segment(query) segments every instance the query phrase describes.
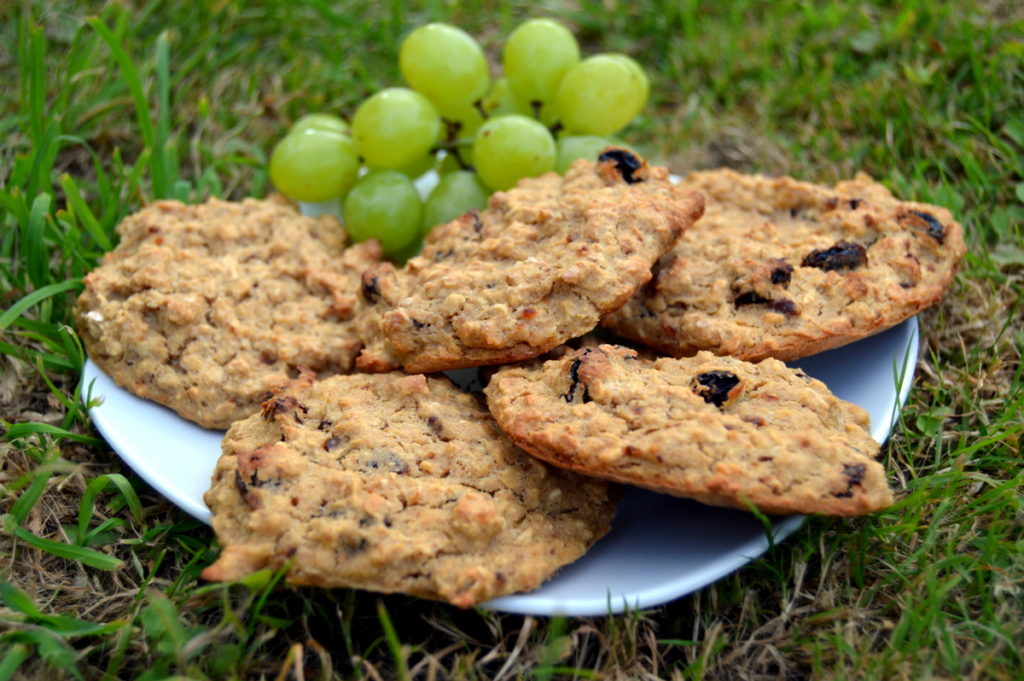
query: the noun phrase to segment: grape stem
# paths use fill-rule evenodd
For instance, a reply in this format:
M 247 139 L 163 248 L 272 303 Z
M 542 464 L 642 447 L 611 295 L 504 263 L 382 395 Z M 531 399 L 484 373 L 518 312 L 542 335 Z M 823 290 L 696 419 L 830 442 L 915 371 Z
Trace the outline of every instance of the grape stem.
M 458 139 L 458 133 L 462 127 L 462 123 L 459 121 L 454 121 L 442 118 L 443 124 L 444 122 L 446 132 L 445 139 L 446 143 L 455 143 Z
M 467 142 L 460 142 L 458 135 L 463 125 L 460 121 L 453 121 L 442 117 L 442 121 L 445 127 L 445 141 L 435 146 L 430 153 L 435 155 L 438 151 L 443 150 L 453 155 L 457 164 L 463 170 L 475 171 L 473 166 L 465 162 L 460 153 L 460 147 L 465 146 Z M 480 107 L 480 99 L 474 105 Z
M 543 106 L 543 102 L 539 100 L 531 100 L 530 105 L 533 111 L 533 115 L 534 119 L 541 122 L 541 111 Z M 563 129 L 563 127 L 560 121 L 556 121 L 548 128 L 552 135 L 555 135 Z
M 485 120 L 489 119 L 489 115 L 483 105 L 483 100 L 478 98 L 473 104 L 474 108 L 480 113 L 481 117 Z

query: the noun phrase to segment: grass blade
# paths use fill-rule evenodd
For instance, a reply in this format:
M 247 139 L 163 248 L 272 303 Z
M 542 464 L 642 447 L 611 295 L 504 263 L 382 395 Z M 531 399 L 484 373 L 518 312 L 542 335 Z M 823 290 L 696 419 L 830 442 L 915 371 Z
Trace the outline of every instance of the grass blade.
M 63 438 L 95 446 L 103 446 L 103 441 L 97 438 L 72 432 L 66 429 L 43 423 L 23 423 L 11 424 L 0 420 L 0 424 L 6 428 L 6 438 L 12 440 L 23 438 L 29 435 L 42 434 Z
M 40 537 L 15 523 L 14 518 L 9 515 L 5 520 L 6 531 L 25 543 L 33 547 L 59 557 L 101 570 L 115 570 L 123 564 L 121 560 L 98 551 Z
M 37 469 L 28 488 L 24 491 L 10 508 L 9 513 L 19 524 L 23 523 L 41 495 L 50 477 L 50 471 L 45 469 Z
M 93 514 L 95 499 L 96 495 L 112 485 L 118 489 L 129 508 L 133 518 L 141 524 L 143 513 L 141 503 L 135 491 L 128 480 L 122 474 L 108 474 L 99 476 L 88 484 L 79 507 L 77 541 L 78 545 L 84 545 L 87 539 L 88 526 Z
M 107 45 L 121 69 L 121 74 L 127 85 L 134 101 L 137 120 L 144 143 L 152 155 L 150 167 L 154 197 L 159 198 L 168 197 L 170 188 L 163 161 L 164 146 L 158 143 L 149 108 L 148 99 L 143 90 L 142 79 L 137 68 L 112 30 L 98 18 L 93 17 L 87 21 L 95 29 Z
M 410 672 L 408 666 L 407 655 L 397 633 L 385 606 L 382 600 L 377 600 L 377 606 L 378 618 L 384 631 L 385 640 L 390 651 L 396 668 L 396 675 L 399 681 L 408 681 L 410 678 Z
M 42 614 L 28 595 L 20 589 L 5 579 L 0 582 L 0 600 L 9 608 L 28 616 L 35 617 L 41 616 Z
M 81 222 L 103 250 L 108 251 L 112 249 L 113 245 L 102 226 L 81 196 L 76 184 L 68 174 L 61 176 L 60 184 L 65 193 L 66 199 L 73 211 L 76 218 Z
M 25 644 L 21 643 L 17 643 L 7 648 L 3 655 L 0 658 L 0 681 L 7 681 L 12 678 L 20 666 L 31 654 L 31 648 Z
M 46 249 L 44 237 L 46 218 L 50 208 L 51 198 L 48 194 L 41 194 L 33 200 L 29 218 L 23 229 L 22 242 L 29 279 L 35 288 L 44 286 L 47 278 L 49 255 Z
M 0 332 L 4 330 L 27 310 L 38 303 L 61 293 L 74 289 L 79 289 L 83 286 L 81 278 L 74 278 L 65 281 L 45 286 L 27 294 L 0 316 Z

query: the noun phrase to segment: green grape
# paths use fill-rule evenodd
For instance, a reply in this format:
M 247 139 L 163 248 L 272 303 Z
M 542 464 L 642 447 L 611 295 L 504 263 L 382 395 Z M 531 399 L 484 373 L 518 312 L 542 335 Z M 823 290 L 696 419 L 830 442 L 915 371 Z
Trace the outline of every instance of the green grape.
M 421 239 L 417 238 L 407 246 L 392 253 L 388 254 L 389 259 L 400 266 L 405 264 L 408 260 L 419 254 L 422 249 L 423 243 Z
M 434 154 L 429 153 L 409 164 L 397 169 L 397 170 L 413 180 L 418 178 L 435 167 L 437 159 Z
M 444 176 L 430 194 L 425 203 L 423 213 L 423 235 L 436 225 L 449 222 L 470 209 L 484 209 L 487 204 L 488 192 L 473 172 L 464 170 L 457 170 Z
M 566 73 L 559 86 L 556 101 L 561 121 L 566 130 L 576 134 L 609 135 L 621 129 L 641 111 L 645 103 L 644 84 L 639 73 L 617 56 L 602 54 L 593 56 L 579 63 Z
M 648 76 L 642 66 L 635 60 L 625 54 L 617 53 L 609 53 L 608 56 L 615 58 L 628 66 L 638 77 L 642 88 L 641 97 L 642 103 L 641 108 L 648 101 L 650 90 L 650 84 Z
M 514 30 L 505 43 L 503 51 L 503 61 L 504 71 L 516 96 L 530 107 L 533 102 L 547 103 L 554 99 L 561 79 L 580 59 L 580 52 L 576 40 L 570 31 L 558 22 L 548 19 L 533 19 L 522 24 Z
M 350 136 L 351 134 L 350 126 L 341 117 L 325 112 L 319 112 L 305 115 L 293 124 L 288 134 L 296 134 L 311 129 L 331 131 Z
M 445 118 L 450 118 L 460 110 L 482 98 L 489 84 L 489 72 L 485 56 L 479 44 L 470 35 L 458 28 L 445 23 L 431 23 L 416 29 L 406 37 L 401 46 L 399 56 L 400 71 L 410 87 L 425 95 Z
M 482 182 L 492 190 L 503 190 L 512 187 L 520 178 L 537 176 L 554 169 L 556 154 L 555 142 L 549 130 L 542 124 L 534 119 L 519 115 L 508 115 L 489 119 L 478 131 L 474 141 L 473 150 L 474 164 Z
M 518 114 L 532 117 L 533 111 L 529 104 L 521 101 L 514 93 L 507 77 L 503 77 L 496 80 L 487 94 L 483 99 L 481 105 L 489 117 L 512 114 Z
M 438 166 L 438 173 L 443 176 L 456 171 L 465 169 L 473 165 L 472 143 L 465 145 L 459 144 L 457 149 L 447 150 L 444 156 Z M 460 158 L 463 163 L 458 163 Z M 456 152 L 458 155 L 458 160 L 456 157 Z
M 359 160 L 355 145 L 350 137 L 332 131 L 308 128 L 303 131 L 287 135 L 275 147 L 270 157 L 269 172 L 271 180 L 277 189 L 293 200 L 307 202 L 318 202 L 343 196 L 355 182 L 359 168 Z
M 427 98 L 412 90 L 405 88 L 388 88 L 378 92 L 360 104 L 353 118 L 352 131 L 357 147 L 367 166 L 376 169 L 397 169 L 413 163 L 426 154 L 435 145 L 441 131 L 441 122 L 436 110 Z
M 484 118 L 479 109 L 473 105 L 468 105 L 452 113 L 444 118 L 445 129 L 443 142 L 453 142 L 459 140 L 472 139 L 479 128 L 484 122 Z
M 557 140 L 557 158 L 555 168 L 556 172 L 563 174 L 567 171 L 574 161 L 582 158 L 595 161 L 602 150 L 610 144 L 607 139 L 595 136 L 566 136 Z
M 422 201 L 411 180 L 400 172 L 391 170 L 377 170 L 366 174 L 357 181 L 346 197 L 343 206 L 343 213 L 346 229 L 353 240 L 359 242 L 371 238 L 377 238 L 384 252 L 390 255 L 398 253 L 418 240 L 422 218 Z
M 489 117 L 512 114 L 517 114 L 535 118 L 539 120 L 546 126 L 550 127 L 556 123 L 558 118 L 554 99 L 542 102 L 539 112 L 532 106 L 516 96 L 506 78 L 497 80 L 488 95 L 482 102 L 482 107 Z

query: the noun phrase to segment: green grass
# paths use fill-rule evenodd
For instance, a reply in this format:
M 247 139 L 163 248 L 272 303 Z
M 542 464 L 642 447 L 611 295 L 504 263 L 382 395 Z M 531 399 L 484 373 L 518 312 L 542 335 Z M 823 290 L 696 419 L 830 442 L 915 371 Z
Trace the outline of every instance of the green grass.
M 52 2 L 0 8 L 0 388 L 0 678 L 430 678 L 675 678 L 1020 679 L 1024 665 L 1024 468 L 1021 464 L 1024 327 L 1024 6 L 1012 2 L 867 4 L 794 2 L 671 3 L 551 2 L 544 11 L 572 25 L 586 52 L 621 51 L 635 56 L 651 73 L 653 102 L 625 137 L 680 171 L 718 165 L 831 182 L 865 170 L 905 197 L 948 205 L 965 225 L 971 251 L 945 300 L 922 315 L 922 353 L 912 396 L 883 455 L 900 501 L 888 511 L 854 521 L 817 518 L 751 565 L 686 599 L 646 612 L 605 618 L 547 619 L 467 611 L 409 598 L 357 592 L 275 588 L 281 575 L 256 574 L 239 586 L 206 585 L 197 574 L 217 554 L 211 532 L 148 489 L 95 434 L 81 403 L 84 353 L 68 316 L 81 279 L 114 243 L 119 219 L 153 198 L 264 195 L 266 153 L 288 124 L 309 111 L 328 109 L 348 115 L 367 93 L 399 81 L 395 57 L 402 33 L 431 19 L 449 20 L 475 33 L 495 61 L 503 38 L 528 10 L 524 4 L 466 3 L 242 3 L 197 3 L 185 20 L 167 3 L 94 5 Z

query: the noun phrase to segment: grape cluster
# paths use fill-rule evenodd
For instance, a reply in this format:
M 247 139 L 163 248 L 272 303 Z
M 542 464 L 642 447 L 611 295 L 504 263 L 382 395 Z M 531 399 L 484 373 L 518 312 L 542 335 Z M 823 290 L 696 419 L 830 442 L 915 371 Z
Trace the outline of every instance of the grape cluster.
M 649 81 L 642 67 L 626 55 L 607 53 L 581 59 L 578 43 L 568 28 L 550 19 L 532 19 L 520 25 L 506 40 L 502 57 L 504 76 L 492 81 L 484 52 L 472 36 L 451 24 L 433 23 L 415 29 L 402 41 L 398 65 L 408 87 L 390 87 L 374 94 L 360 104 L 348 125 L 341 117 L 326 113 L 311 114 L 299 120 L 273 150 L 269 170 L 272 181 L 279 190 L 296 201 L 317 202 L 340 198 L 347 229 L 356 241 L 377 237 L 386 254 L 401 261 L 416 251 L 426 231 L 471 209 L 483 209 L 490 192 L 511 188 L 520 178 L 537 176 L 552 170 L 564 173 L 577 158 L 592 158 L 643 109 L 649 94 Z M 413 179 L 433 169 L 442 177 L 424 203 L 413 185 Z

